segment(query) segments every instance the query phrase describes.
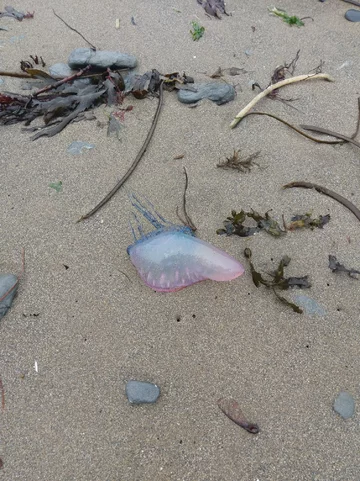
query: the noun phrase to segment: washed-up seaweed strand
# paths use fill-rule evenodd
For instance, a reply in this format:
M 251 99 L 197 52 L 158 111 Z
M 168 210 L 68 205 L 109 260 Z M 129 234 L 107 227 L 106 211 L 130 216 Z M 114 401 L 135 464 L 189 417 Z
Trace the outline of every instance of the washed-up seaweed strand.
M 5 391 L 3 385 L 1 377 L 0 380 L 0 384 L 1 398 L 1 402 L 2 410 L 5 410 Z
M 177 215 L 180 221 L 186 226 L 187 226 L 192 229 L 194 233 L 197 229 L 191 218 L 188 214 L 186 208 L 186 194 L 188 187 L 188 175 L 185 167 L 183 167 L 185 176 L 185 184 L 183 196 L 183 212 L 185 217 L 185 221 L 179 214 L 179 210 L 178 208 L 176 209 Z
M 284 189 L 296 187 L 311 189 L 313 189 L 320 193 L 322 193 L 332 198 L 337 201 L 343 205 L 353 213 L 357 218 L 360 222 L 360 210 L 353 204 L 348 200 L 335 192 L 328 189 L 319 185 L 309 182 L 300 181 L 296 181 L 287 184 L 283 186 Z
M 287 126 L 295 131 L 301 135 L 309 139 L 318 143 L 333 144 L 341 144 L 344 142 L 341 140 L 337 140 L 339 141 L 333 140 L 334 141 L 328 140 L 322 140 L 312 136 L 306 133 L 299 129 L 295 126 L 282 119 L 279 117 L 269 113 L 255 111 L 257 112 L 249 112 L 242 117 L 245 118 L 251 115 L 261 115 L 271 117 Z
M 53 8 L 53 11 L 54 15 L 58 18 L 70 29 L 76 33 L 83 38 L 91 48 L 95 51 L 96 51 L 96 47 L 87 40 L 79 31 L 72 27 L 56 13 Z
M 320 133 L 334 137 L 341 139 L 346 142 L 350 143 L 360 148 L 360 143 L 356 141 L 351 137 L 348 137 L 343 135 L 324 128 L 314 126 L 306 125 L 301 125 L 300 127 L 305 130 L 308 130 L 314 132 Z
M 117 183 L 109 193 L 89 212 L 81 217 L 77 222 L 84 220 L 90 217 L 94 214 L 110 200 L 114 195 L 125 183 L 134 171 L 139 163 L 147 148 L 150 142 L 156 127 L 160 114 L 162 106 L 163 100 L 163 82 L 161 81 L 159 89 L 159 97 L 157 109 L 154 116 L 151 127 L 147 136 L 141 148 L 134 161 L 126 173 Z

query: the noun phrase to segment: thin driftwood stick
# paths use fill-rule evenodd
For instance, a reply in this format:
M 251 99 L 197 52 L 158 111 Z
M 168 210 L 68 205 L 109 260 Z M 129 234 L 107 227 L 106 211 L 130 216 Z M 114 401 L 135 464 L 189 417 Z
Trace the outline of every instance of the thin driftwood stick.
M 260 100 L 268 95 L 275 90 L 287 85 L 298 82 L 313 79 L 321 79 L 329 81 L 335 81 L 329 74 L 321 73 L 318 74 L 309 74 L 292 77 L 271 85 L 261 92 L 245 107 L 241 110 L 230 124 L 230 128 L 234 128 L 243 118 Z
M 135 170 L 146 150 L 150 142 L 156 127 L 160 114 L 162 106 L 163 100 L 163 83 L 161 81 L 159 91 L 159 99 L 157 109 L 154 116 L 151 127 L 147 136 L 141 148 L 134 161 L 124 176 L 120 179 L 109 193 L 89 212 L 77 220 L 79 222 L 86 219 L 90 217 L 94 214 L 110 200 L 113 196 L 127 180 Z

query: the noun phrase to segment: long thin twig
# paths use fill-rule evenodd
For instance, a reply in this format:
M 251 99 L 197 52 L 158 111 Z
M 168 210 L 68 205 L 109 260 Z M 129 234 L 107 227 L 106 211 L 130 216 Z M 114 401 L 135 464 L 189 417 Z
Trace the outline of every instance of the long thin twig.
M 300 130 L 300 129 L 284 120 L 276 115 L 264 112 L 260 112 L 256 111 L 257 112 L 249 112 L 245 114 L 243 118 L 244 118 L 251 115 L 262 115 L 267 116 L 273 118 L 287 126 L 303 136 L 318 143 L 333 144 L 341 144 L 344 142 L 340 140 L 339 141 L 333 140 L 335 141 L 322 140 L 312 136 Z
M 46 86 L 42 88 L 33 94 L 33 97 L 37 97 L 38 95 L 51 90 L 55 89 L 65 83 L 67 83 L 76 79 L 82 76 L 85 72 L 89 71 L 90 67 L 91 66 L 87 66 L 76 73 L 68 77 L 62 79 L 52 84 Z
M 54 9 L 53 10 L 54 15 L 58 18 L 70 29 L 76 33 L 84 39 L 90 47 L 94 50 L 96 50 L 96 47 L 87 40 L 79 31 L 72 27 L 56 13 Z
M 90 217 L 94 214 L 110 200 L 113 196 L 128 179 L 134 171 L 139 163 L 147 148 L 150 142 L 156 127 L 160 114 L 162 106 L 163 100 L 163 82 L 161 81 L 159 89 L 159 97 L 157 109 L 154 116 L 151 127 L 147 136 L 141 148 L 134 161 L 124 176 L 120 179 L 109 193 L 89 212 L 78 219 L 77 223 Z
M 194 233 L 197 229 L 197 228 L 188 214 L 186 208 L 186 194 L 188 187 L 188 175 L 185 167 L 183 167 L 185 176 L 185 184 L 183 196 L 183 210 L 185 218 L 185 220 L 179 215 L 179 211 L 178 206 L 176 210 L 177 214 L 177 215 L 180 221 L 186 226 L 188 226 Z
M 335 81 L 330 75 L 323 73 L 317 74 L 309 74 L 292 77 L 271 85 L 261 92 L 245 107 L 239 112 L 231 123 L 229 128 L 234 128 L 244 117 L 260 100 L 268 95 L 275 90 L 287 85 L 297 82 L 309 80 L 314 79 L 321 79 L 329 81 Z
M 360 219 L 360 210 L 353 204 L 347 199 L 333 191 L 330 190 L 325 187 L 309 182 L 300 181 L 296 181 L 287 184 L 283 186 L 284 189 L 298 187 L 317 190 L 316 191 L 328 196 L 339 202 L 347 208 L 356 216 L 359 221 Z

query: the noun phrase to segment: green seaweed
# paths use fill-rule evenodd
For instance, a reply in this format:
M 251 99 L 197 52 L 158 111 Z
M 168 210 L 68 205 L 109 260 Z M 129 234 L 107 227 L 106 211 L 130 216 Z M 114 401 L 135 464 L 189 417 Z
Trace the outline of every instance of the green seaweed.
M 55 190 L 57 191 L 55 192 L 62 192 L 63 187 L 62 186 L 62 181 L 57 181 L 59 182 L 50 183 L 49 186 L 51 188 Z
M 191 22 L 193 30 L 190 30 L 190 32 L 194 41 L 197 41 L 204 35 L 205 29 L 204 27 L 199 25 L 197 22 L 193 21 Z
M 224 229 L 218 229 L 216 234 L 229 236 L 232 235 L 237 235 L 241 237 L 247 237 L 252 235 L 259 231 L 263 230 L 275 237 L 279 237 L 287 233 L 281 229 L 279 223 L 269 215 L 269 211 L 262 215 L 252 209 L 249 213 L 242 210 L 238 213 L 234 210 L 230 213 L 233 215 L 229 217 L 223 222 L 224 226 Z M 244 226 L 243 224 L 247 218 L 252 218 L 257 223 L 256 227 L 252 226 Z
M 275 7 L 270 8 L 270 6 L 268 9 L 271 14 L 280 17 L 286 23 L 290 26 L 296 25 L 294 26 L 300 27 L 305 25 L 303 21 L 299 17 L 295 16 L 289 16 L 286 12 L 285 10 L 279 9 Z

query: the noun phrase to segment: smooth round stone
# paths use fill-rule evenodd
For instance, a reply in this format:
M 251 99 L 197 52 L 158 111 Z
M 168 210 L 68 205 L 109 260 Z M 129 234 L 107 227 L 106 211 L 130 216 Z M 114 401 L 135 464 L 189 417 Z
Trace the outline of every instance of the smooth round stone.
M 49 67 L 49 72 L 51 76 L 55 77 L 64 78 L 68 77 L 72 75 L 72 71 L 70 67 L 67 64 L 63 63 L 58 63 Z
M 132 380 L 127 382 L 126 389 L 126 394 L 128 399 L 130 403 L 134 404 L 151 403 L 155 403 L 160 395 L 160 388 L 156 385 L 148 382 L 144 382 Z
M 355 403 L 353 398 L 349 393 L 345 392 L 340 392 L 340 393 L 334 402 L 333 409 L 340 415 L 345 419 L 347 419 L 351 417 L 354 413 L 355 407 Z
M 360 22 L 360 10 L 350 9 L 345 14 L 345 18 L 350 21 L 353 22 Z
M 235 90 L 233 86 L 225 83 L 215 82 L 210 83 L 192 84 L 191 87 L 197 91 L 182 89 L 178 90 L 178 100 L 183 103 L 190 104 L 197 102 L 203 99 L 208 99 L 214 102 L 219 105 L 229 102 L 235 98 Z
M 94 68 L 100 69 L 113 68 L 133 68 L 137 65 L 137 61 L 136 57 L 130 54 L 113 51 L 94 51 L 89 48 L 77 48 L 71 52 L 68 61 L 69 67 L 73 69 L 82 68 L 89 65 Z

